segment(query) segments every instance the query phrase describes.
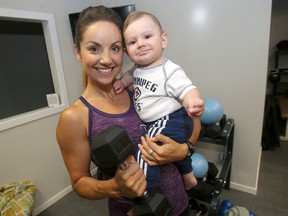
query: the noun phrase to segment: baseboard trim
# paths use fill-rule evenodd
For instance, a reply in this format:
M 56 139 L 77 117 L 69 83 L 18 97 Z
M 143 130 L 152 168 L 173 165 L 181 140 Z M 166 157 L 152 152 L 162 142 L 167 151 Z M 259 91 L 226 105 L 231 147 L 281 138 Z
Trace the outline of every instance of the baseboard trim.
M 57 194 L 48 200 L 38 207 L 34 209 L 33 214 L 34 215 L 36 216 L 49 207 L 55 203 L 66 195 L 73 190 L 72 189 L 72 188 L 70 184 L 68 187 L 61 191 Z
M 36 216 L 49 207 L 55 203 L 66 195 L 72 191 L 72 188 L 70 184 L 69 186 L 65 188 L 65 189 L 61 191 L 57 194 L 48 200 L 38 207 L 34 209 L 33 214 L 33 216 Z M 91 170 L 91 175 L 95 175 L 97 170 L 97 168 L 95 168 Z
M 234 182 L 230 182 L 230 188 L 244 192 L 249 193 L 255 195 L 257 194 L 257 188 L 254 188 L 239 184 Z

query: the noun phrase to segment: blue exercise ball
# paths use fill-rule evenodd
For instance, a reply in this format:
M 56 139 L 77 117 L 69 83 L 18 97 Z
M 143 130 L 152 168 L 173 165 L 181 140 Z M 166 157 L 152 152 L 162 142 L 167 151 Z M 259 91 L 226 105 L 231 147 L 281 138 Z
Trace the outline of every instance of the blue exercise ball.
M 234 206 L 233 202 L 229 200 L 225 199 L 227 200 L 223 200 L 221 206 L 224 206 L 230 209 L 231 208 Z
M 221 104 L 218 100 L 207 98 L 209 99 L 204 99 L 204 103 L 205 107 L 204 106 L 204 111 L 200 118 L 200 121 L 205 124 L 208 125 L 214 124 L 220 121 L 223 116 L 224 112 L 223 108 Z
M 199 179 L 203 178 L 207 173 L 208 171 L 208 163 L 205 157 L 199 153 L 195 152 L 196 153 L 193 153 L 191 157 L 192 161 L 192 165 L 194 176 Z
M 228 213 L 229 209 L 229 208 L 225 206 L 221 206 L 219 209 L 218 215 L 220 216 L 224 216 Z

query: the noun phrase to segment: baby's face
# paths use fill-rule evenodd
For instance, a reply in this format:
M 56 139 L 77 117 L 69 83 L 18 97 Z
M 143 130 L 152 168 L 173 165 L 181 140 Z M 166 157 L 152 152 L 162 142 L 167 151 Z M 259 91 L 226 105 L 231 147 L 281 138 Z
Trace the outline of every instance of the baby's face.
M 167 45 L 167 34 L 165 33 L 162 34 L 160 28 L 149 16 L 145 15 L 144 16 L 131 23 L 126 29 L 124 33 L 125 44 L 126 46 L 127 52 L 132 61 L 136 64 L 141 67 L 149 67 L 161 64 L 163 60 L 162 55 L 162 51 Z

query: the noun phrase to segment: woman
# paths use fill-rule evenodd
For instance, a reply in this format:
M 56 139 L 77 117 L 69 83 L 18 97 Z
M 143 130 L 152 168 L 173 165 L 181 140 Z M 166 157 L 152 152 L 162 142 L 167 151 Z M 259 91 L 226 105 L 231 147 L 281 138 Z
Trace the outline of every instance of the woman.
M 56 135 L 64 161 L 69 173 L 73 189 L 81 196 L 88 199 L 99 199 L 108 198 L 109 214 L 113 216 L 123 216 L 131 213 L 131 198 L 138 197 L 144 193 L 147 183 L 143 171 L 132 155 L 126 160 L 131 164 L 125 172 L 118 168 L 107 170 L 101 168 L 101 164 L 98 164 L 95 158 L 91 158 L 90 144 L 92 137 L 111 125 L 120 125 L 124 127 L 135 145 L 135 154 L 138 150 L 137 145 L 141 142 L 140 138 L 144 133 L 142 123 L 136 113 L 133 105 L 132 92 L 126 90 L 119 94 L 114 93 L 113 82 L 120 71 L 123 63 L 123 52 L 122 24 L 119 15 L 112 10 L 103 6 L 85 8 L 80 15 L 75 31 L 75 50 L 76 56 L 82 67 L 86 87 L 81 97 L 61 114 L 57 128 Z M 142 137 L 142 144 L 140 148 L 144 158 L 148 164 L 153 166 L 161 164 L 161 176 L 159 185 L 172 206 L 172 215 L 183 215 L 188 206 L 188 199 L 182 183 L 180 174 L 171 162 L 183 159 L 187 155 L 188 149 L 187 145 L 182 145 L 173 141 L 167 137 L 161 135 L 151 139 Z M 105 180 L 97 180 L 90 175 L 90 161 L 95 163 L 101 171 Z M 161 141 L 164 145 L 160 147 L 154 141 Z

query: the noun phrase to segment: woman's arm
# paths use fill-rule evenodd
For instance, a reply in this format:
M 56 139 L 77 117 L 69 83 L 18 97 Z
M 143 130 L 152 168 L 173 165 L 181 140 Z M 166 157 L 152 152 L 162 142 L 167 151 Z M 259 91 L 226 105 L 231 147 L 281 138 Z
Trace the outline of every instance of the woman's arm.
M 114 178 L 106 181 L 98 180 L 92 177 L 90 173 L 90 164 L 91 160 L 90 155 L 90 145 L 85 126 L 85 122 L 83 122 L 87 113 L 77 107 L 73 106 L 63 112 L 60 117 L 56 132 L 57 139 L 65 164 L 70 176 L 71 182 L 73 188 L 79 196 L 89 199 L 101 199 L 109 197 L 124 196 L 133 197 L 140 196 L 144 193 L 146 186 L 146 181 L 143 172 L 133 157 L 127 159 L 130 165 L 128 169 L 124 171 L 118 168 Z
M 146 140 L 143 136 L 141 139 L 143 145 L 139 144 L 139 148 L 142 154 L 143 158 L 147 163 L 147 164 L 151 166 L 155 166 L 172 162 L 178 161 L 184 159 L 187 155 L 189 150 L 188 145 L 184 143 L 182 144 L 176 142 L 168 137 L 161 134 L 157 134 L 154 138 L 150 138 L 149 135 L 146 135 Z M 201 129 L 201 124 L 199 119 L 193 119 L 194 121 L 194 129 L 192 135 L 189 140 L 190 141 L 194 144 L 197 142 Z M 154 153 L 150 154 L 149 153 L 150 149 L 152 149 Z M 160 147 L 156 142 L 161 142 L 162 144 Z
M 191 142 L 194 144 L 196 144 L 200 135 L 201 129 L 201 123 L 199 119 L 197 118 L 195 118 L 193 119 L 194 123 L 194 127 L 193 132 L 189 140 Z

